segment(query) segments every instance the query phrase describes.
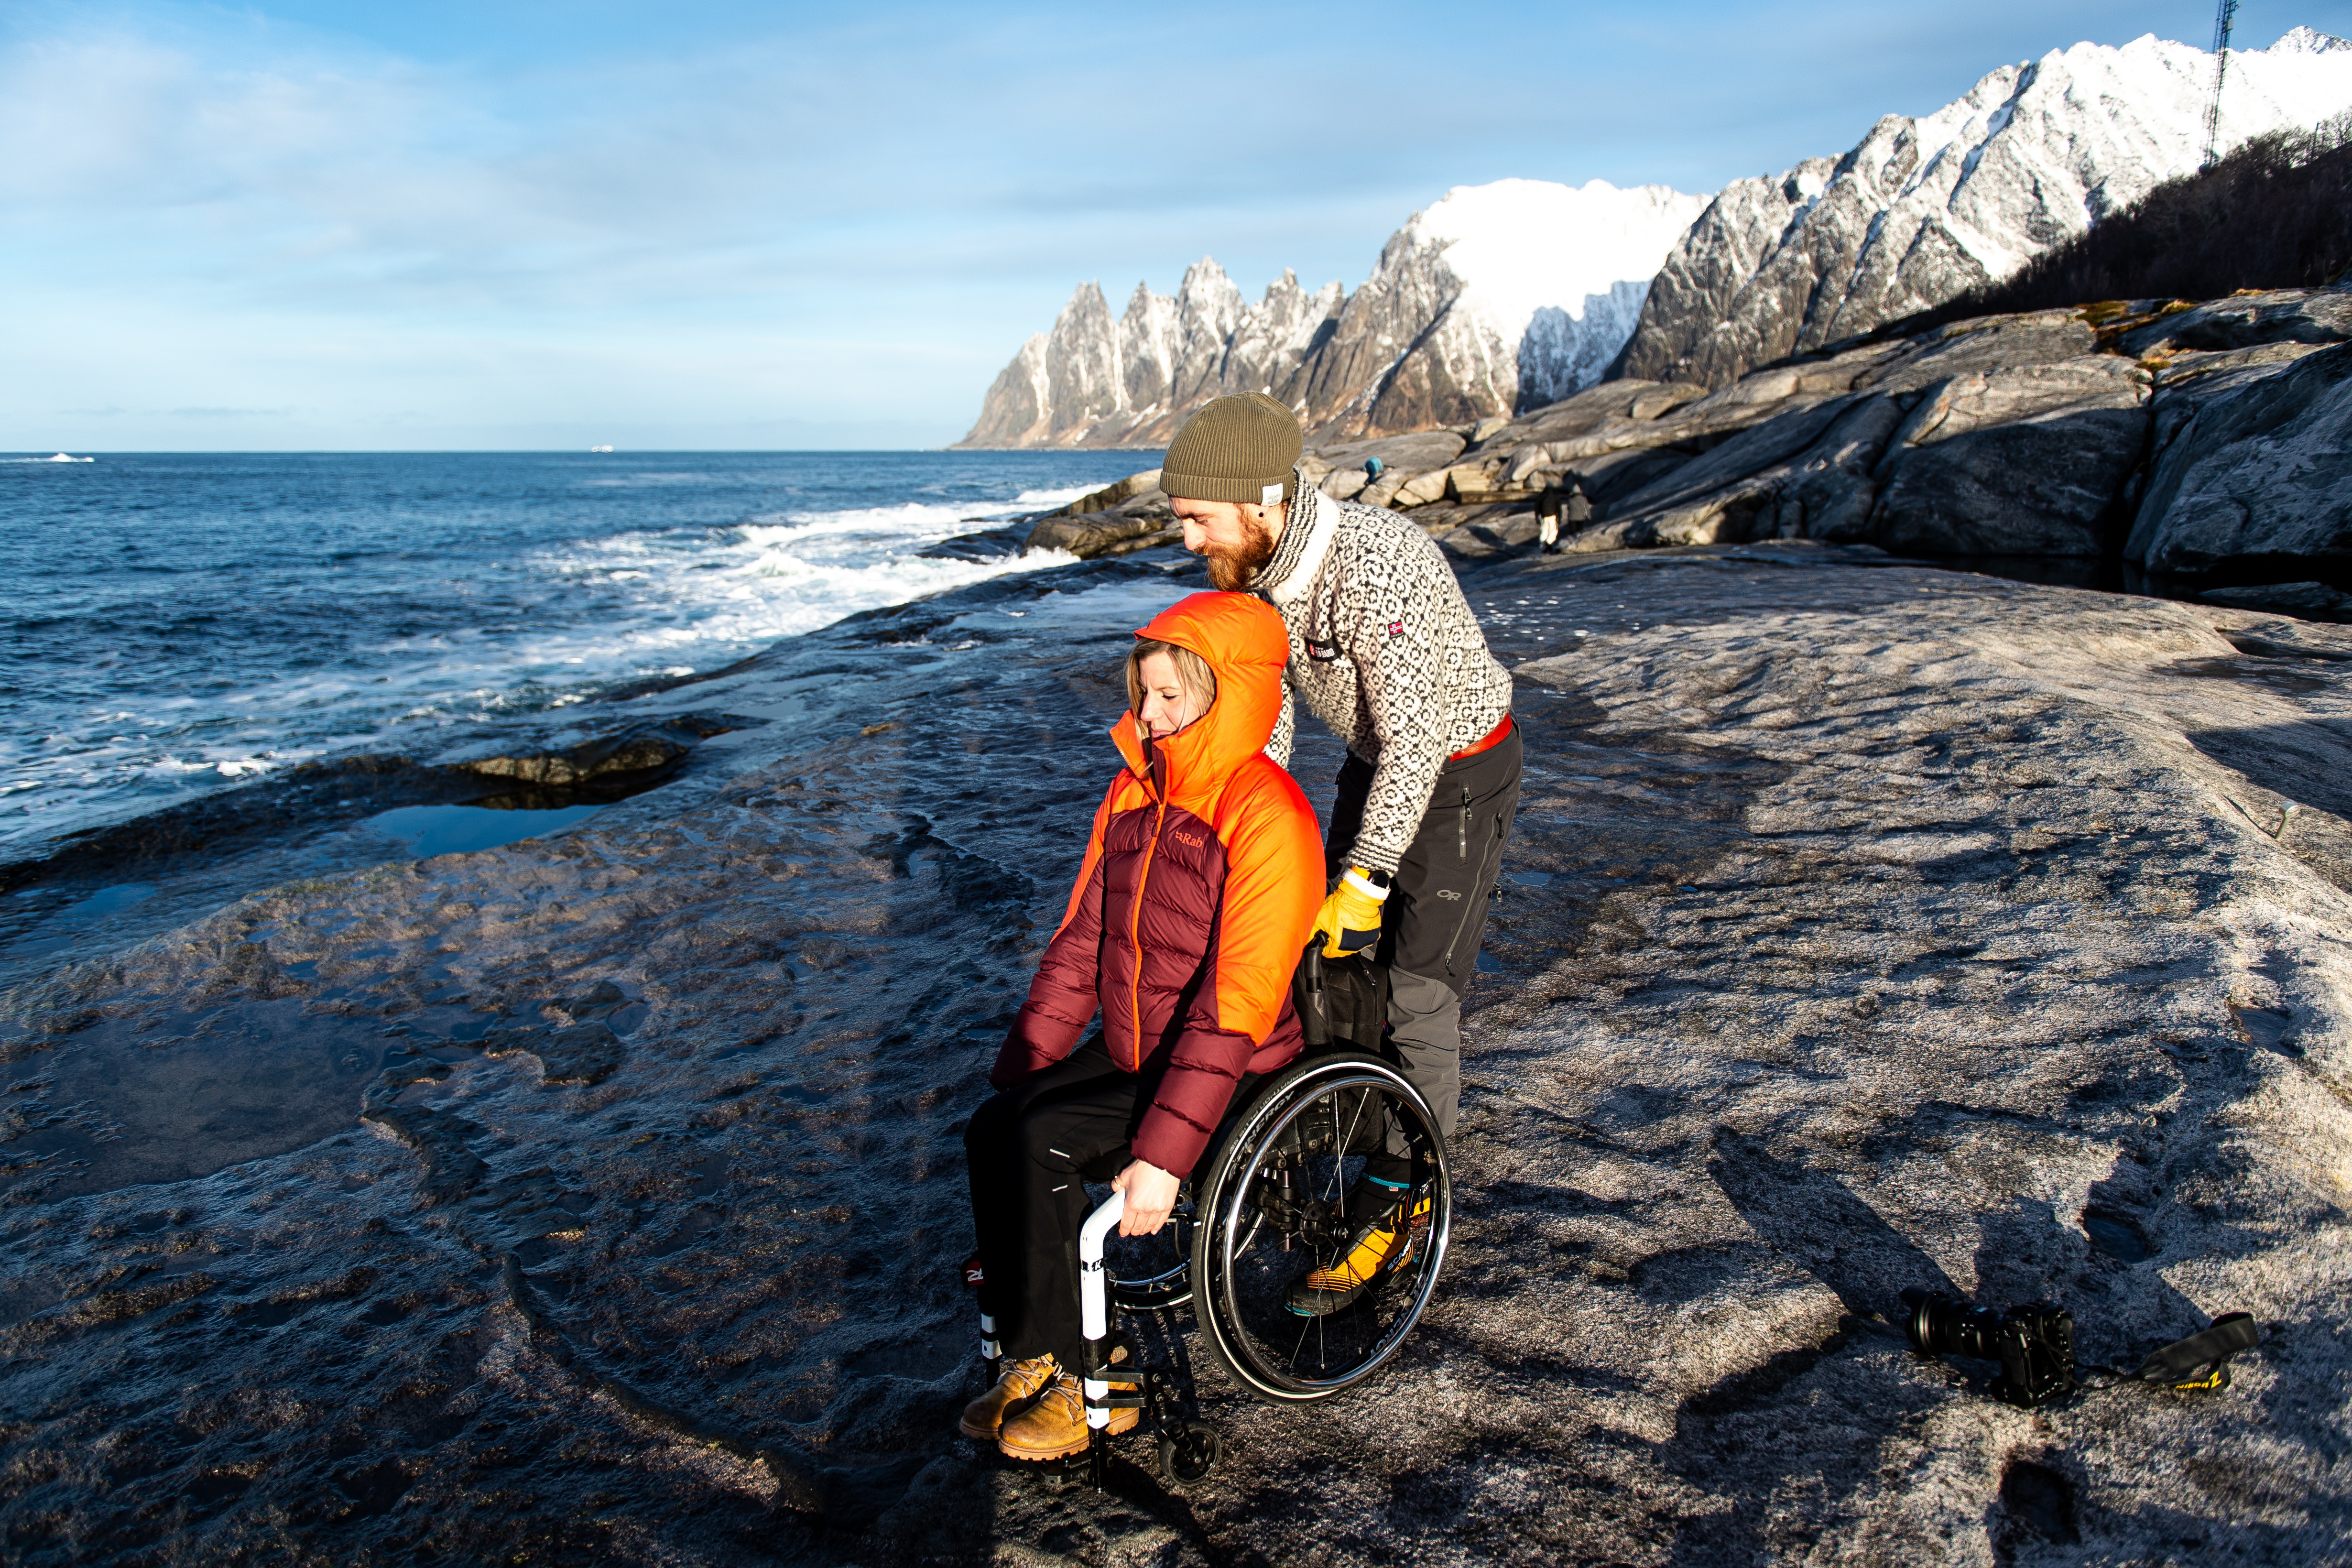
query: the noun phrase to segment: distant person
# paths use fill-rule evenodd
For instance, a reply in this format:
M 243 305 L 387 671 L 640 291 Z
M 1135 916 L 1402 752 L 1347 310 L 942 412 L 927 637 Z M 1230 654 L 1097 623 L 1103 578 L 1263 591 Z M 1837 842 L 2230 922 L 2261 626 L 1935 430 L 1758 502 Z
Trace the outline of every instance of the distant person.
M 1071 899 L 990 1075 L 999 1091 L 971 1118 L 965 1137 L 981 1266 L 980 1298 L 1007 1358 L 995 1385 L 964 1411 L 960 1429 L 1019 1460 L 1052 1460 L 1089 1445 L 1079 1379 L 1082 1336 L 1075 1243 L 1088 1205 L 1080 1173 L 1101 1161 L 1125 1161 L 1112 1184 L 1125 1197 L 1121 1236 L 1155 1234 L 1240 1087 L 1292 1061 L 1304 1044 L 1290 986 L 1324 891 L 1317 818 L 1297 784 L 1264 751 L 1286 707 L 1281 675 L 1288 653 L 1281 616 L 1248 595 L 1215 592 L 1189 596 L 1139 631 L 1126 665 L 1129 707 L 1110 733 L 1125 763 L 1100 804 Z M 1137 1410 L 1113 1410 L 1108 1434 L 1132 1428 Z M 1099 1010 L 1101 1033 L 1079 1043 Z
M 1459 1100 L 1460 1007 L 1517 806 L 1522 748 L 1510 714 L 1510 678 L 1495 659 L 1446 561 L 1421 527 L 1390 510 L 1333 500 L 1298 481 L 1302 431 L 1292 411 L 1263 394 L 1220 397 L 1192 416 L 1165 454 L 1160 480 L 1191 551 L 1205 557 L 1214 586 L 1256 593 L 1280 611 L 1290 637 L 1285 703 L 1268 752 L 1286 764 L 1293 737 L 1291 690 L 1347 744 L 1324 858 L 1328 892 L 1316 923 L 1331 958 L 1372 951 L 1390 973 L 1389 1040 L 1445 1132 L 1454 1130 Z M 1349 1201 L 1358 1243 L 1342 1267 L 1305 1276 L 1291 1297 L 1294 1310 L 1318 1314 L 1347 1305 L 1403 1256 L 1402 1203 L 1409 1165 L 1402 1159 L 1376 1163 Z
M 1538 538 L 1542 554 L 1557 554 L 1563 535 L 1571 537 L 1590 523 L 1592 513 L 1591 504 L 1576 479 L 1571 478 L 1565 491 L 1546 490 L 1538 500 Z

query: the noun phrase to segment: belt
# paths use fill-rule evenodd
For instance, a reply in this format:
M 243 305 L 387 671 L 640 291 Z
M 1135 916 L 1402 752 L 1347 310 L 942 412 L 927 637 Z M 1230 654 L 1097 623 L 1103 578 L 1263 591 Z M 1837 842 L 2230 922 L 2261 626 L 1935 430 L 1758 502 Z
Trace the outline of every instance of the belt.
M 1498 723 L 1484 737 L 1471 745 L 1451 754 L 1447 761 L 1466 759 L 1485 752 L 1500 743 L 1512 731 L 1513 721 L 1511 713 L 1507 710 Z

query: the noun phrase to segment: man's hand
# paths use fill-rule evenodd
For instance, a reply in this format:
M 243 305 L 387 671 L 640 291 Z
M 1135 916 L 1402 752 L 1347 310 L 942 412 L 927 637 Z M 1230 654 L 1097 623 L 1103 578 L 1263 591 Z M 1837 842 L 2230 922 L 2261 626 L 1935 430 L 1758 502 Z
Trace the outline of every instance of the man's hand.
M 1384 902 L 1389 891 L 1384 876 L 1376 883 L 1371 873 L 1352 867 L 1327 899 L 1317 918 L 1316 931 L 1326 937 L 1324 955 L 1329 958 L 1347 958 L 1373 944 L 1380 936 Z
M 1112 1186 L 1126 1197 L 1118 1234 L 1127 1237 L 1155 1235 L 1167 1222 L 1177 1197 L 1181 1179 L 1144 1161 L 1134 1161 L 1113 1180 Z

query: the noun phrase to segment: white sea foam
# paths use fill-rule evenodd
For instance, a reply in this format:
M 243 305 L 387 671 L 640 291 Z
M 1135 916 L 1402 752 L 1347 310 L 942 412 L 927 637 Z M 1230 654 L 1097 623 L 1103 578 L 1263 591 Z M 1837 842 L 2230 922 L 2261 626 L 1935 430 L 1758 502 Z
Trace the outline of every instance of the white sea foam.
M 981 510 L 920 502 L 838 510 L 773 514 L 693 537 L 668 531 L 625 533 L 544 552 L 542 565 L 572 585 L 610 595 L 615 614 L 582 622 L 516 649 L 528 667 L 562 663 L 595 677 L 648 673 L 649 660 L 703 668 L 743 656 L 780 638 L 817 629 L 848 615 L 993 577 L 1067 561 L 1059 552 L 1004 556 L 980 562 L 925 557 L 922 549 L 1005 516 L 1076 499 L 1085 489 L 1024 493 L 1013 502 Z
M 362 638 L 341 658 L 223 683 L 127 685 L 0 742 L 0 843 L 44 835 L 105 801 L 107 814 L 199 788 L 240 783 L 311 759 L 364 750 L 431 753 L 433 731 L 584 703 L 614 680 L 680 676 L 713 668 L 856 613 L 992 578 L 1070 562 L 1058 551 L 969 560 L 923 556 L 928 546 L 1084 495 L 1090 484 L 1025 491 L 1008 501 L 960 505 L 931 501 L 766 511 L 729 526 L 656 526 L 552 544 L 468 567 L 461 593 L 482 606 L 478 620 L 439 615 L 415 634 Z M 693 486 L 705 476 L 683 468 L 628 475 L 631 484 Z M 1047 595 L 1041 615 L 1061 616 L 1065 595 Z

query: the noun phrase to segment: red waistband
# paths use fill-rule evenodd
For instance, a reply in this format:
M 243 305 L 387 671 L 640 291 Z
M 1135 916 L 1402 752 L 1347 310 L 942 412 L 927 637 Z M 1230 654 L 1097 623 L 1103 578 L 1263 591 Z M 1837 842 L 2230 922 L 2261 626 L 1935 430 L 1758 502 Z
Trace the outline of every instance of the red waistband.
M 1451 754 L 1449 761 L 1465 759 L 1480 753 L 1500 743 L 1510 732 L 1513 727 L 1513 718 L 1507 709 L 1500 721 L 1486 735 L 1473 744 Z

